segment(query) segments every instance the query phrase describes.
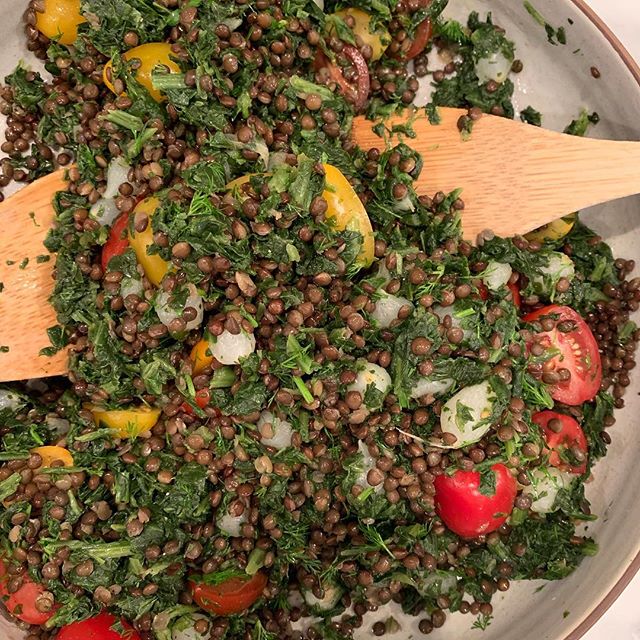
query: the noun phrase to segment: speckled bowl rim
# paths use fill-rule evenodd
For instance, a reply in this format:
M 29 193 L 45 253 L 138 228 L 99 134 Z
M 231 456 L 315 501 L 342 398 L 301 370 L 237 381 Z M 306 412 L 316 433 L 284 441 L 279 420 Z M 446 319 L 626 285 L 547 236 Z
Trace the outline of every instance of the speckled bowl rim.
M 640 570 L 640 547 L 635 557 L 618 580 L 604 597 L 578 626 L 566 636 L 564 640 L 578 640 L 583 637 L 610 608 Z M 635 60 L 619 39 L 591 7 L 587 5 L 586 0 L 570 0 L 587 17 L 602 34 L 613 48 L 638 84 L 640 91 L 640 65 Z

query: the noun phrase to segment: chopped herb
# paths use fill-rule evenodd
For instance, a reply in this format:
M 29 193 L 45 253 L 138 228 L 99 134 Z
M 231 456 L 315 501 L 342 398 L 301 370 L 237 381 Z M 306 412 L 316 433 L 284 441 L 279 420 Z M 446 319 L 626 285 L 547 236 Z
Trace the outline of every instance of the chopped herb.
M 555 28 L 551 25 L 548 22 L 540 12 L 533 6 L 529 0 L 525 0 L 523 4 L 527 11 L 540 26 L 543 26 L 547 35 L 548 42 L 554 45 L 561 44 L 566 44 L 566 33 L 564 27 Z
M 520 119 L 524 122 L 536 126 L 542 126 L 542 114 L 530 106 L 528 106 L 520 112 Z

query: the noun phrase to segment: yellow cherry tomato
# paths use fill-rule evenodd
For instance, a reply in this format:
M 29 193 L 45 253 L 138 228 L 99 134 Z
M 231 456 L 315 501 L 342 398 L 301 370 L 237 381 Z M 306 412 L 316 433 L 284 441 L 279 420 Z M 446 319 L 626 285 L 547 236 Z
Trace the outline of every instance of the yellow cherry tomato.
M 527 234 L 526 237 L 529 241 L 544 242 L 545 240 L 554 241 L 561 239 L 569 233 L 577 220 L 577 213 L 567 215 Z
M 58 446 L 42 446 L 31 449 L 31 453 L 38 454 L 43 459 L 40 468 L 52 468 L 56 462 L 63 463 L 55 466 L 74 467 L 74 461 L 72 455 L 66 448 Z
M 161 410 L 144 406 L 120 410 L 105 410 L 91 405 L 90 409 L 96 422 L 105 426 L 111 430 L 114 436 L 121 438 L 134 438 L 143 433 L 150 430 L 157 422 L 160 416 Z
M 146 214 L 149 219 L 149 223 L 143 232 L 138 232 L 130 230 L 128 234 L 129 245 L 134 249 L 138 261 L 143 268 L 146 276 L 154 285 L 159 286 L 169 269 L 169 263 L 160 256 L 156 254 L 151 255 L 147 253 L 147 249 L 153 244 L 153 232 L 151 222 L 151 218 L 161 202 L 156 197 L 151 197 L 140 202 L 136 207 L 134 211 L 134 221 L 136 214 Z
M 134 59 L 140 60 L 140 65 L 135 72 L 135 77 L 138 82 L 146 88 L 151 96 L 158 102 L 164 101 L 165 99 L 160 90 L 155 88 L 152 81 L 152 73 L 155 67 L 162 65 L 168 67 L 171 73 L 180 73 L 180 68 L 176 62 L 171 59 L 171 45 L 168 43 L 147 43 L 131 49 L 123 54 L 123 59 L 127 61 Z M 110 61 L 104 66 L 103 77 L 104 83 L 111 91 L 115 93 L 114 85 L 110 79 L 112 67 L 112 61 Z
M 193 363 L 193 375 L 199 375 L 205 368 L 211 364 L 213 360 L 213 356 L 210 351 L 210 346 L 208 341 L 203 339 L 196 343 L 192 349 L 190 356 L 190 358 Z
M 323 196 L 327 202 L 328 206 L 326 214 L 327 219 L 333 220 L 338 231 L 349 230 L 356 231 L 362 235 L 362 245 L 360 253 L 356 261 L 359 266 L 369 266 L 374 260 L 374 235 L 371 223 L 363 204 L 347 179 L 335 166 L 324 164 L 326 184 Z
M 347 8 L 339 11 L 335 14 L 343 20 L 349 16 L 352 17 L 355 23 L 352 29 L 356 37 L 361 39 L 362 43 L 371 47 L 372 53 L 371 60 L 374 61 L 380 59 L 391 41 L 389 31 L 383 27 L 379 27 L 374 31 L 371 24 L 371 16 L 366 12 L 357 8 Z
M 80 0 L 44 0 L 44 12 L 36 12 L 36 28 L 45 36 L 62 44 L 71 45 L 76 41 L 77 37 L 78 26 L 86 21 L 81 14 Z

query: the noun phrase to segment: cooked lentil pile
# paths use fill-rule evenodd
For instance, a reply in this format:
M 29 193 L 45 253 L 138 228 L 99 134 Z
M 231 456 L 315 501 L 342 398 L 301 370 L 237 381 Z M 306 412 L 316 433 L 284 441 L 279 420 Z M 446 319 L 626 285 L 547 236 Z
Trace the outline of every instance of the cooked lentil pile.
M 439 105 L 467 107 L 459 126 L 467 136 L 482 113 L 514 117 L 511 76 L 524 68 L 502 28 L 473 12 L 465 25 L 441 17 L 444 0 L 382 0 L 376 3 L 299 0 L 201 0 L 32 0 L 25 14 L 26 45 L 45 63 L 46 75 L 19 66 L 2 87 L 2 112 L 8 120 L 0 184 L 31 181 L 59 167 L 68 167 L 69 189 L 56 195 L 57 226 L 46 243 L 56 255 L 54 304 L 61 325 L 51 329 L 52 351 L 70 345 L 69 379 L 34 380 L 0 390 L 1 593 L 8 612 L 31 640 L 78 640 L 91 631 L 142 640 L 351 638 L 356 629 L 377 636 L 400 629 L 399 608 L 417 618 L 420 632 L 428 635 L 456 611 L 473 616 L 469 623 L 484 629 L 492 618 L 491 596 L 523 578 L 561 579 L 598 548 L 581 530 L 593 517 L 583 491 L 593 464 L 606 453 L 614 407 L 623 407 L 639 333 L 629 316 L 640 305 L 640 278 L 630 279 L 634 262 L 616 259 L 603 240 L 572 216 L 527 236 L 503 240 L 485 232 L 475 247 L 461 238 L 464 204 L 459 193 L 416 194 L 413 185 L 423 161 L 407 144 L 386 145 L 383 123 L 379 149 L 359 149 L 349 140 L 352 117 L 364 113 L 375 121 L 414 102 L 419 76 L 428 75 L 436 88 L 424 115 L 437 120 Z M 581 136 L 598 115 L 584 112 L 567 130 Z M 529 106 L 522 118 L 540 125 L 541 115 Z

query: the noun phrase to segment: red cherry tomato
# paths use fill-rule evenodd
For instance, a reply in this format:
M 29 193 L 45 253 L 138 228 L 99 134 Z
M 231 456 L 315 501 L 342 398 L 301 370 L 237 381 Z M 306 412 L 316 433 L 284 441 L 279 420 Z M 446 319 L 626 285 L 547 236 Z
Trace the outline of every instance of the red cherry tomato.
M 365 107 L 370 91 L 370 76 L 368 66 L 366 61 L 359 50 L 355 47 L 346 43 L 341 51 L 353 64 L 357 72 L 357 78 L 355 86 L 346 80 L 340 67 L 332 62 L 321 52 L 318 53 L 314 62 L 315 69 L 320 69 L 326 67 L 329 73 L 331 80 L 337 84 L 342 95 L 351 102 L 358 111 Z
M 485 301 L 488 300 L 490 294 L 489 291 L 488 287 L 483 283 L 485 282 L 480 282 L 477 286 L 478 290 L 478 294 L 481 300 Z
M 22 577 L 22 583 L 18 590 L 14 593 L 10 593 L 8 587 L 9 576 L 7 574 L 6 568 L 4 560 L 0 559 L 0 597 L 6 608 L 13 616 L 22 621 L 30 624 L 41 625 L 48 621 L 55 614 L 55 608 L 48 612 L 40 612 L 35 605 L 36 599 L 47 590 L 44 585 L 33 582 L 27 574 Z
M 250 578 L 234 577 L 216 585 L 209 585 L 202 583 L 190 582 L 191 591 L 195 602 L 203 609 L 216 615 L 230 615 L 240 613 L 248 608 L 259 599 L 267 583 L 268 579 L 264 573 L 259 572 Z
M 520 291 L 516 283 L 508 283 L 507 286 L 511 292 L 513 302 L 517 309 L 521 309 L 521 296 Z
M 197 391 L 195 395 L 195 403 L 200 409 L 204 409 L 209 404 L 210 400 L 210 393 L 209 389 L 204 388 Z M 193 408 L 187 401 L 181 404 L 181 409 L 185 412 L 189 414 L 193 414 Z
M 426 17 L 418 26 L 416 30 L 415 36 L 411 45 L 407 52 L 403 55 L 403 59 L 410 60 L 414 58 L 424 51 L 432 35 L 432 24 L 430 19 Z
M 584 432 L 576 420 L 569 416 L 548 410 L 532 415 L 532 420 L 542 428 L 545 441 L 550 451 L 546 451 L 549 455 L 549 463 L 554 466 L 564 471 L 579 475 L 586 471 L 587 465 L 588 444 Z M 577 461 L 574 465 L 562 457 L 563 452 L 568 452 L 570 456 L 572 450 L 581 452 L 584 457 L 584 462 Z M 561 427 L 559 431 L 552 429 L 548 426 L 551 420 L 560 420 Z
M 127 229 L 129 217 L 129 213 L 122 213 L 114 222 L 110 231 L 109 237 L 102 250 L 101 263 L 104 272 L 107 270 L 110 260 L 114 257 L 122 254 L 128 249 L 129 245 L 127 234 Z
M 471 538 L 490 533 L 500 527 L 512 512 L 517 491 L 516 481 L 504 464 L 497 463 L 491 467 L 495 476 L 495 488 L 492 495 L 485 495 L 480 491 L 481 477 L 480 472 L 458 470 L 451 476 L 445 474 L 437 476 L 434 481 L 436 511 L 444 523 L 450 530 L 464 538 Z M 492 488 L 490 487 L 483 492 L 491 494 Z
M 524 316 L 524 321 L 530 323 L 549 316 L 558 321 L 553 329 L 539 333 L 542 345 L 560 352 L 550 360 L 552 370 L 567 369 L 571 375 L 569 379 L 552 385 L 549 389 L 554 400 L 570 405 L 579 405 L 594 398 L 599 391 L 602 378 L 602 367 L 597 343 L 590 329 L 578 313 L 566 306 L 550 305 Z M 556 325 L 563 321 L 574 323 L 574 330 L 567 332 L 561 332 Z
M 113 615 L 105 611 L 96 616 L 83 621 L 72 623 L 63 627 L 58 633 L 55 640 L 140 640 L 138 633 L 127 623 L 123 620 L 119 620 L 125 633 L 120 633 L 110 628 L 118 621 Z

